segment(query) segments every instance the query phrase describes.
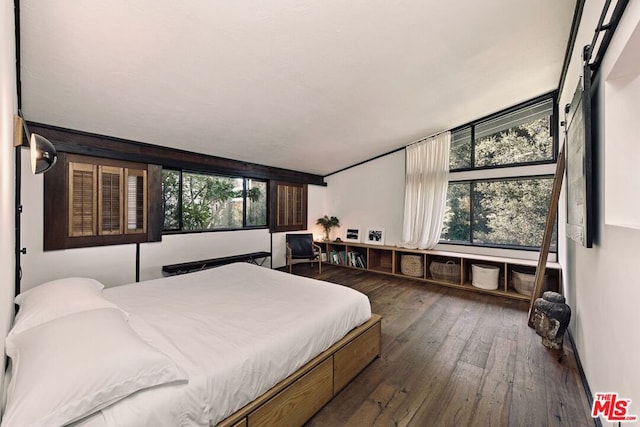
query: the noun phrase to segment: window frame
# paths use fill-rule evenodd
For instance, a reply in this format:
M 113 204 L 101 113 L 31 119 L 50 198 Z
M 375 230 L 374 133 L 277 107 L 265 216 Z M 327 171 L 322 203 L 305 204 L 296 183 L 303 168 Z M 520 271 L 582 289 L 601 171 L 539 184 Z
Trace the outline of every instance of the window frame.
M 164 204 L 164 194 L 162 198 L 162 214 L 163 222 L 162 235 L 173 235 L 199 233 L 221 232 L 234 231 L 264 229 L 269 228 L 269 180 L 247 176 L 237 176 L 209 171 L 205 171 L 192 169 L 183 169 L 168 167 L 163 167 L 161 171 L 170 171 L 179 173 L 178 184 L 179 189 L 178 196 L 178 224 L 179 228 L 165 229 L 164 224 L 165 213 Z M 243 179 L 242 227 L 234 227 L 210 229 L 184 230 L 183 215 L 183 173 L 195 174 L 234 179 Z M 247 225 L 247 180 L 253 180 L 265 183 L 265 193 L 266 214 L 265 225 L 254 226 L 252 225 Z
M 475 243 L 473 238 L 474 228 L 474 208 L 473 197 L 475 184 L 482 182 L 501 181 L 531 179 L 550 179 L 553 181 L 554 175 L 546 173 L 544 174 L 514 176 L 471 179 L 449 180 L 449 183 L 461 184 L 462 183 L 468 183 L 470 187 L 469 194 L 469 232 L 470 242 L 458 241 L 439 240 L 439 244 L 459 246 L 482 247 L 498 249 L 503 249 L 529 251 L 540 251 L 540 247 L 520 245 L 484 243 Z M 558 253 L 558 237 L 556 232 L 556 237 L 554 242 L 556 247 L 553 251 L 550 248 L 550 253 Z M 555 227 L 557 231 L 558 218 L 556 214 Z
M 459 168 L 450 169 L 450 172 L 465 172 L 529 166 L 555 164 L 557 160 L 559 148 L 557 91 L 552 91 L 532 99 L 488 115 L 456 127 L 450 130 L 452 137 L 455 132 L 461 131 L 466 128 L 470 128 L 471 140 L 471 167 Z M 476 126 L 486 122 L 545 101 L 550 99 L 552 103 L 551 127 L 550 128 L 552 140 L 552 159 L 513 163 L 489 166 L 475 166 Z
M 471 134 L 471 167 L 449 169 L 449 183 L 455 183 L 470 182 L 470 195 L 469 230 L 470 242 L 442 240 L 442 236 L 437 244 L 464 247 L 485 248 L 501 250 L 539 251 L 540 247 L 484 243 L 473 243 L 473 205 L 474 183 L 484 181 L 497 181 L 515 179 L 544 179 L 553 178 L 558 157 L 559 144 L 557 90 L 542 95 L 475 120 L 452 129 L 451 134 L 469 127 Z M 552 103 L 552 111 L 550 128 L 552 140 L 552 159 L 488 166 L 475 167 L 475 127 L 480 124 L 545 101 L 550 99 Z M 559 250 L 559 244 L 558 233 L 556 233 L 555 244 L 555 251 L 549 251 L 556 254 Z M 558 218 L 556 214 L 556 231 L 558 226 Z

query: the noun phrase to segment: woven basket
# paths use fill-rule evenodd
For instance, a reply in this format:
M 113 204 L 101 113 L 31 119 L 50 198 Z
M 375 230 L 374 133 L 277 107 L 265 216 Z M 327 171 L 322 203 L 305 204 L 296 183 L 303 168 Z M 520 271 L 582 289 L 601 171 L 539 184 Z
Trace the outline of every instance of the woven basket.
M 533 292 L 535 283 L 535 274 L 525 273 L 513 270 L 512 275 L 512 284 L 515 290 L 522 295 L 531 296 Z M 547 288 L 547 281 L 548 277 L 546 274 L 543 279 L 543 290 Z
M 455 262 L 450 260 L 446 262 L 431 261 L 429 268 L 431 275 L 434 279 L 439 280 L 456 283 L 460 283 L 461 273 L 460 265 L 455 263 Z
M 401 274 L 414 277 L 423 277 L 424 273 L 423 260 L 423 255 L 419 255 L 401 254 Z

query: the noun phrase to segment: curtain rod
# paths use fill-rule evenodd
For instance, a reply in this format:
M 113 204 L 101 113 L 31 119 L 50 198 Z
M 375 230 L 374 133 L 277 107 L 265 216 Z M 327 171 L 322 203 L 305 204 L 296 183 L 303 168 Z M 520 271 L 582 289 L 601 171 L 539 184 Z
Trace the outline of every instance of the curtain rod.
M 330 176 L 344 171 L 378 159 L 405 149 L 409 146 L 430 138 L 435 137 L 447 131 L 441 131 L 441 132 L 425 137 L 401 147 L 392 150 L 376 156 L 349 166 L 343 168 L 335 171 L 323 176 L 325 178 Z
M 444 130 L 426 137 L 424 137 L 420 139 L 406 145 L 405 148 L 419 143 L 429 139 L 432 138 L 434 138 L 438 136 L 447 132 L 450 132 L 450 130 Z

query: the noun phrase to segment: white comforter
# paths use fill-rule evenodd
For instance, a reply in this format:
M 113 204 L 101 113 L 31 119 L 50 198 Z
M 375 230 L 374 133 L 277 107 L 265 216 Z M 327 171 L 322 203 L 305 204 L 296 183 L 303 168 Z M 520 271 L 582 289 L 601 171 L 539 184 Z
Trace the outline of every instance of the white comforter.
M 368 297 L 347 287 L 295 276 L 245 263 L 238 263 L 199 272 L 106 289 L 103 295 L 130 313 L 130 324 L 142 338 L 171 357 L 190 377 L 187 385 L 160 387 L 135 394 L 103 410 L 102 415 L 107 425 L 117 427 L 148 425 L 161 426 L 214 425 L 263 393 L 342 337 L 349 331 L 369 319 L 371 314 Z

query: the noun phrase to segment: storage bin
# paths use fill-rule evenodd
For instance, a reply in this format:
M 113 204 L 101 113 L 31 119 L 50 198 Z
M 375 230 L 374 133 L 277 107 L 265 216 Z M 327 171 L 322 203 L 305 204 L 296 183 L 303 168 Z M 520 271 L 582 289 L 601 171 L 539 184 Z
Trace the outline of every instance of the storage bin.
M 401 274 L 414 277 L 423 277 L 424 273 L 424 267 L 423 260 L 424 256 L 420 255 L 408 254 L 401 254 Z
M 500 271 L 500 267 L 495 266 L 491 265 L 481 264 L 472 264 L 472 285 L 478 288 L 492 290 L 498 289 L 498 284 Z
M 535 283 L 535 274 L 531 274 L 517 271 L 514 270 L 512 273 L 512 285 L 517 292 L 523 295 L 531 296 L 533 292 Z M 548 277 L 546 274 L 543 279 L 543 290 L 547 289 L 547 283 Z
M 429 268 L 432 279 L 450 282 L 459 284 L 461 276 L 461 270 L 460 265 L 451 260 L 445 262 L 431 261 Z

